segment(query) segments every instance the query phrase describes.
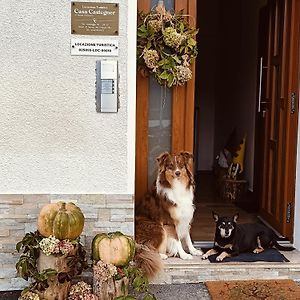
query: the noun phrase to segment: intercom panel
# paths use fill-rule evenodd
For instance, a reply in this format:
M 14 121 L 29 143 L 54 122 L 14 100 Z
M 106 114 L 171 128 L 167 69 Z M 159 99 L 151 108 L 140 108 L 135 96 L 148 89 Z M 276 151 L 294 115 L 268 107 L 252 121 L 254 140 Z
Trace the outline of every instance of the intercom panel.
M 96 111 L 101 112 L 114 113 L 118 111 L 118 64 L 116 60 L 100 60 L 102 61 L 97 61 L 96 66 Z

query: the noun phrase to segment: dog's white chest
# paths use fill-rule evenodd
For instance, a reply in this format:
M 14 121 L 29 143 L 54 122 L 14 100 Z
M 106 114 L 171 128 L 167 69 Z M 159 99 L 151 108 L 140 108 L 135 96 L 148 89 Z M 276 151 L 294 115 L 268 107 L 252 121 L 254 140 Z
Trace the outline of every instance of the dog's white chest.
M 193 199 L 194 198 L 193 191 L 192 187 L 188 188 L 187 188 L 179 181 L 175 182 L 174 181 L 173 187 L 164 189 L 163 191 L 167 197 L 169 201 L 175 204 L 174 208 L 172 208 L 170 212 L 172 218 L 181 222 L 189 224 L 191 221 L 193 217 L 194 210 Z

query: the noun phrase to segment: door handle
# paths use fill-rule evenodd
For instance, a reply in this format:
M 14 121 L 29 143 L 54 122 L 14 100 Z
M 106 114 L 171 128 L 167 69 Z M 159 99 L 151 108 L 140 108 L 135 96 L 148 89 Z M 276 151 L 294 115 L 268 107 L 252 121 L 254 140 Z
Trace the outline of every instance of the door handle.
M 258 111 L 260 114 L 261 110 L 261 104 L 269 103 L 266 101 L 261 101 L 262 89 L 263 72 L 263 69 L 268 68 L 267 66 L 263 66 L 263 57 L 260 57 L 260 61 L 259 74 L 259 84 L 258 101 Z

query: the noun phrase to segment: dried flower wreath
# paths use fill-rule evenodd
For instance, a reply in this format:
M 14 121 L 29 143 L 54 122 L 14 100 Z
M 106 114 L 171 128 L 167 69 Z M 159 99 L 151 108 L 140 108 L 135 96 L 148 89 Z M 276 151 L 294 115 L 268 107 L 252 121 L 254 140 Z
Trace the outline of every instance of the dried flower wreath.
M 178 15 L 167 11 L 163 5 L 159 5 L 146 14 L 139 12 L 139 23 L 137 31 L 137 61 L 139 69 L 147 72 L 153 75 L 159 84 L 167 86 L 171 88 L 172 86 L 183 85 L 192 78 L 192 73 L 190 66 L 194 61 L 197 55 L 197 43 L 194 37 L 199 30 L 191 27 L 184 16 L 182 10 Z

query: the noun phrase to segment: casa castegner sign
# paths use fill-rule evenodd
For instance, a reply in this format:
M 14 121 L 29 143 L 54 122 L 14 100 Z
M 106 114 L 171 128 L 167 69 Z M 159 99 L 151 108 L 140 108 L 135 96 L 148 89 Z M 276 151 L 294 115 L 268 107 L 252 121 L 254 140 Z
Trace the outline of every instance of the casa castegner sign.
M 71 33 L 81 35 L 118 35 L 119 31 L 119 5 L 116 3 L 87 2 L 71 2 Z

